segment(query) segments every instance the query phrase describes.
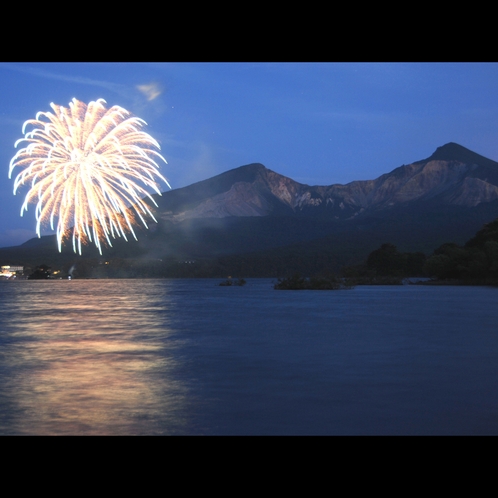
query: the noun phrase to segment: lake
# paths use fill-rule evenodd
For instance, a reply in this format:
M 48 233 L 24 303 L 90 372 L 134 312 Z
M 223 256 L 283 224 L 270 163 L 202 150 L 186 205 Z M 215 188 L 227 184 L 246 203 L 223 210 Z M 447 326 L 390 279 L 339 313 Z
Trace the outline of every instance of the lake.
M 443 286 L 359 286 L 349 291 L 274 291 L 271 279 L 249 279 L 244 287 L 220 287 L 217 279 L 139 280 L 0 281 L 0 434 L 153 435 L 333 435 L 498 434 L 498 288 Z

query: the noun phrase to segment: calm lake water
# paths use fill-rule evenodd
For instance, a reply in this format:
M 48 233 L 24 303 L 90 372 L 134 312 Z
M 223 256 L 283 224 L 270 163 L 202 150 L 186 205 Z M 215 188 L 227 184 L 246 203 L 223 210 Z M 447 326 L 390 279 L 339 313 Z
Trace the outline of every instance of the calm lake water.
M 245 435 L 454 434 L 498 434 L 498 289 L 481 287 L 361 286 L 345 291 L 273 291 L 271 279 L 249 279 L 245 287 L 219 287 L 220 280 L 196 280 L 97 280 L 0 282 L 0 434 L 102 434 Z

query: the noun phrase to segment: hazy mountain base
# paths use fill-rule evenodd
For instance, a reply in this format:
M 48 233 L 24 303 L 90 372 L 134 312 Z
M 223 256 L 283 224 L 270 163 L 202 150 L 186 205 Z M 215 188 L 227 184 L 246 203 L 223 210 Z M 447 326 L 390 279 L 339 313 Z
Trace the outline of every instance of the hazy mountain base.
M 361 264 L 371 252 L 387 242 L 393 243 L 400 252 L 431 254 L 436 248 L 449 241 L 461 245 L 481 228 L 494 209 L 498 210 L 498 201 L 467 210 L 460 207 L 446 207 L 435 214 L 428 205 L 426 213 L 407 207 L 376 217 L 372 215 L 355 220 L 351 223 L 281 217 L 228 218 L 221 220 L 191 220 L 175 225 L 164 223 L 151 232 L 138 231 L 139 241 L 116 239 L 111 247 L 104 248 L 102 257 L 94 246 L 88 245 L 83 248 L 83 256 L 75 255 L 70 244 L 64 245 L 62 253 L 58 253 L 55 235 L 34 239 L 19 247 L 0 249 L 2 264 L 17 264 L 33 268 L 45 264 L 66 274 L 73 268 L 73 276 L 84 278 L 143 278 L 166 277 L 173 278 L 206 277 L 225 278 L 229 275 L 245 277 L 285 277 L 297 273 L 308 276 L 326 272 L 338 273 L 342 267 Z

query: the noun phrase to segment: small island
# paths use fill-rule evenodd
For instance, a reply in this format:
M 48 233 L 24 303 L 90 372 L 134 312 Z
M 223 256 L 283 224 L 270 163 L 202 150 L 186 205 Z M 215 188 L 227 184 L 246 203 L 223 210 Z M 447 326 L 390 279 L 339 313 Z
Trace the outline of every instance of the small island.
M 295 274 L 291 277 L 281 279 L 274 285 L 274 289 L 279 290 L 341 290 L 352 289 L 354 286 L 348 281 L 344 279 L 339 279 L 334 276 L 317 276 L 309 278 L 302 278 L 299 274 Z
M 245 279 L 241 278 L 240 278 L 237 280 L 232 280 L 231 276 L 230 278 L 229 276 L 228 279 L 220 283 L 219 286 L 244 286 L 246 283 Z

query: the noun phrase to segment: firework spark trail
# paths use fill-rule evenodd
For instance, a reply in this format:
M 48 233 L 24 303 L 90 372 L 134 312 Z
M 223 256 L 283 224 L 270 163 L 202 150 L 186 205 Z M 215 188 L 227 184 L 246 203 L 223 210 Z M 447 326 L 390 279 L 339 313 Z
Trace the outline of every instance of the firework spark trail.
M 68 108 L 51 103 L 54 114 L 47 112 L 37 112 L 35 119 L 26 120 L 22 128 L 23 138 L 16 141 L 15 146 L 25 141 L 29 144 L 18 151 L 10 162 L 9 179 L 16 168 L 21 169 L 14 180 L 14 195 L 23 184 L 30 186 L 21 209 L 21 217 L 31 202 L 36 204 L 36 232 L 39 237 L 42 224 L 49 223 L 52 229 L 56 218 L 58 247 L 60 252 L 63 240 L 72 234 L 73 250 L 81 253 L 81 245 L 93 241 L 102 255 L 101 241 L 105 240 L 111 246 L 111 238 L 122 237 L 126 240 L 126 232 L 136 237 L 133 227 L 136 215 L 147 229 L 146 216 L 156 219 L 143 199 L 147 197 L 157 206 L 147 189 L 152 189 L 161 196 L 157 180 L 162 180 L 171 188 L 166 179 L 159 173 L 157 159 L 167 162 L 159 152 L 160 146 L 151 136 L 140 130 L 147 123 L 139 118 L 131 116 L 127 110 L 118 105 L 106 110 L 104 99 L 99 99 L 88 104 L 73 99 Z

